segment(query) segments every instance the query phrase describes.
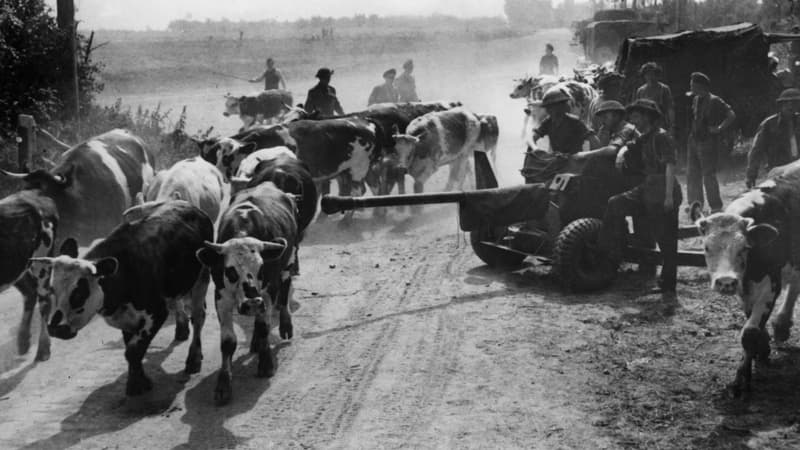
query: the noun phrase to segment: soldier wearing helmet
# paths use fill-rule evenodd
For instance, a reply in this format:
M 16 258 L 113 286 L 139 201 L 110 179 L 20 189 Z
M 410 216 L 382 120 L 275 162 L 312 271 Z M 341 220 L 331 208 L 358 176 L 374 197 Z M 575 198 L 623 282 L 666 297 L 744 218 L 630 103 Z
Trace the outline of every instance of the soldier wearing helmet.
M 600 147 L 593 150 L 579 152 L 575 156 L 576 159 L 585 159 L 591 157 L 606 156 L 615 157 L 620 149 L 629 142 L 636 138 L 638 134 L 634 125 L 630 124 L 625 120 L 626 110 L 624 106 L 617 101 L 612 100 L 608 100 L 599 104 L 596 110 L 595 115 L 599 124 L 597 135 Z
M 756 182 L 760 166 L 766 161 L 768 169 L 787 164 L 800 158 L 798 147 L 800 140 L 800 132 L 797 117 L 800 112 L 800 89 L 792 88 L 783 91 L 777 99 L 779 112 L 766 118 L 760 125 L 753 142 L 752 147 L 748 155 L 748 162 L 746 184 L 748 188 L 752 188 Z
M 569 113 L 570 109 L 569 102 L 570 98 L 562 89 L 554 88 L 547 91 L 543 97 L 541 104 L 548 116 L 538 128 L 533 131 L 531 148 L 535 148 L 537 141 L 545 136 L 549 137 L 551 149 L 555 154 L 573 155 L 581 151 L 585 142 L 589 141 L 589 148 L 595 148 L 599 143 L 593 131 L 577 117 Z

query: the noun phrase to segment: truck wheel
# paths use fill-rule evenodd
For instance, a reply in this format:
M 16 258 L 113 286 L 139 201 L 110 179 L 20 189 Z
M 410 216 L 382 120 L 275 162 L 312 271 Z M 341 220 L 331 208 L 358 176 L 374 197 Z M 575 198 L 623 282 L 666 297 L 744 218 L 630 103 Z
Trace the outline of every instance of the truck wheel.
M 470 232 L 470 244 L 475 254 L 485 263 L 491 267 L 513 268 L 520 266 L 526 257 L 525 255 L 483 244 L 482 241 L 488 241 L 497 242 L 502 238 L 506 231 L 506 227 L 499 227 L 495 228 L 487 227 L 483 227 L 478 230 Z
M 602 227 L 602 221 L 595 218 L 581 218 L 571 222 L 557 235 L 553 255 L 554 263 L 553 267 L 564 285 L 576 291 L 590 291 L 606 287 L 613 281 L 618 268 L 605 253 L 597 249 L 597 244 L 599 233 Z

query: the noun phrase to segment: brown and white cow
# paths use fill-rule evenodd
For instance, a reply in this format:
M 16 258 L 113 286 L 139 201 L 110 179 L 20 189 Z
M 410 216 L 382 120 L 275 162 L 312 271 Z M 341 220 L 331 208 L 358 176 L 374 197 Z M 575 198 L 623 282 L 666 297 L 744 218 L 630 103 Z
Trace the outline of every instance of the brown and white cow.
M 797 239 L 797 233 L 792 233 L 790 206 L 800 189 L 800 179 L 790 180 L 779 178 L 765 182 L 760 187 L 742 195 L 731 203 L 724 211 L 697 220 L 697 226 L 704 239 L 706 261 L 710 276 L 712 290 L 724 295 L 739 295 L 746 318 L 740 337 L 744 355 L 732 386 L 734 395 L 738 396 L 743 389 L 749 390 L 752 376 L 752 363 L 754 359 L 766 362 L 770 352 L 769 335 L 766 324 L 779 297 L 783 297 L 783 303 L 773 323 L 775 340 L 782 341 L 788 339 L 794 305 L 800 292 L 800 269 L 792 251 L 792 239 Z
M 136 197 L 153 179 L 153 158 L 141 140 L 126 130 L 116 129 L 90 139 L 71 148 L 62 154 L 57 166 L 48 171 L 39 170 L 26 174 L 17 174 L 1 171 L 3 175 L 23 180 L 27 189 L 36 190 L 54 201 L 59 215 L 59 236 L 75 238 L 82 247 L 109 234 L 122 220 L 124 211 L 133 205 Z
M 278 147 L 285 147 L 295 152 L 297 148 L 297 142 L 291 135 L 288 127 L 284 125 L 272 125 L 268 126 L 258 126 L 229 137 L 212 138 L 201 141 L 195 141 L 199 148 L 201 157 L 218 168 L 227 181 L 234 177 L 242 161 L 249 155 L 257 150 Z
M 40 289 L 46 291 L 53 307 L 47 326 L 50 335 L 60 339 L 72 339 L 96 315 L 101 315 L 109 325 L 122 331 L 128 368 L 126 395 L 141 395 L 152 388 L 152 382 L 144 373 L 142 362 L 150 343 L 167 318 L 170 303 L 190 299 L 194 335 L 185 365 L 185 373 L 198 373 L 201 368 L 202 355 L 200 334 L 205 320 L 205 298 L 210 279 L 195 256 L 207 240 L 213 239 L 213 223 L 203 211 L 185 201 L 169 201 L 160 204 L 141 219 L 121 224 L 96 244 L 82 257 L 78 257 L 77 242 L 68 238 L 61 247 L 61 255 L 54 258 L 33 258 L 28 270 L 40 283 Z M 49 273 L 43 280 L 39 275 L 43 273 Z
M 243 128 L 246 129 L 256 124 L 266 121 L 270 123 L 280 119 L 291 107 L 293 101 L 291 93 L 287 91 L 278 89 L 270 89 L 255 94 L 236 97 L 229 94 L 225 95 L 225 109 L 224 116 L 238 115 L 243 123 Z
M 281 338 L 291 339 L 293 333 L 289 305 L 291 293 L 291 272 L 296 259 L 295 251 L 297 236 L 296 209 L 293 197 L 283 192 L 269 181 L 235 194 L 228 209 L 224 212 L 220 222 L 217 243 L 207 242 L 204 248 L 197 252 L 197 258 L 210 269 L 215 286 L 215 302 L 221 330 L 222 367 L 219 373 L 215 393 L 215 400 L 220 404 L 228 403 L 232 396 L 232 358 L 237 346 L 233 315 L 237 313 L 254 316 L 254 328 L 250 351 L 258 354 L 258 377 L 270 377 L 274 375 L 277 363 L 269 345 L 270 318 L 273 306 L 279 310 L 279 329 Z
M 414 180 L 414 192 L 423 192 L 424 184 L 441 166 L 450 165 L 450 173 L 445 190 L 452 190 L 456 185 L 462 190 L 471 170 L 470 159 L 474 151 L 486 150 L 484 139 L 487 135 L 482 132 L 481 118 L 462 107 L 445 111 L 430 113 L 416 119 L 409 124 L 405 134 L 395 134 L 397 166 L 407 169 L 408 173 Z M 486 140 L 491 144 L 491 138 Z
M 0 264 L 0 293 L 12 286 L 16 287 L 24 297 L 23 314 L 17 336 L 17 345 L 19 354 L 25 354 L 29 350 L 31 334 L 31 321 L 35 305 L 39 302 L 42 319 L 35 361 L 44 361 L 50 358 L 50 341 L 46 326 L 50 305 L 36 288 L 36 280 L 38 276 L 47 274 L 39 274 L 35 277 L 25 271 L 29 258 L 51 256 L 58 224 L 58 212 L 52 199 L 35 190 L 23 190 L 0 200 Z

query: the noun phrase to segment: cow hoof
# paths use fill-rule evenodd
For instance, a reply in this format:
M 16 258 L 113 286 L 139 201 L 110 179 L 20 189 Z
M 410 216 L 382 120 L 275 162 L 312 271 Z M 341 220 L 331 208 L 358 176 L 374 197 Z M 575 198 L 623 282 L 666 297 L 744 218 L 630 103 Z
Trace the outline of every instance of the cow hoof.
M 143 375 L 133 378 L 129 377 L 126 387 L 126 395 L 131 396 L 136 396 L 144 394 L 152 390 L 153 385 L 151 380 L 147 376 Z
M 185 366 L 185 373 L 188 375 L 199 373 L 201 369 L 202 365 L 202 356 L 190 356 L 187 360 Z
M 49 360 L 51 355 L 50 348 L 41 346 L 37 349 L 37 353 L 35 357 L 35 361 L 42 362 Z
M 174 339 L 178 342 L 182 342 L 188 340 L 190 336 L 190 331 L 188 323 L 176 323 L 175 331 L 175 335 Z
M 790 330 L 792 325 L 792 321 L 783 319 L 779 315 L 775 322 L 773 322 L 773 327 L 774 337 L 777 342 L 784 342 L 788 340 L 790 336 Z
M 762 332 L 757 328 L 746 328 L 743 332 L 741 338 L 741 343 L 742 347 L 747 354 L 753 355 L 758 353 L 761 346 L 762 338 Z
M 767 365 L 769 361 L 769 356 L 771 351 L 770 344 L 770 339 L 769 334 L 764 330 L 759 337 L 757 359 L 758 363 L 763 365 Z
M 27 354 L 30 348 L 30 335 L 23 331 L 18 332 L 17 340 L 18 354 L 21 355 Z
M 232 393 L 231 378 L 230 374 L 225 373 L 221 372 L 218 377 L 217 384 L 214 393 L 214 397 L 215 403 L 219 406 L 221 406 L 229 403 L 232 397 Z
M 285 325 L 281 324 L 279 327 L 280 337 L 283 339 L 292 339 L 293 335 L 293 327 L 291 324 Z
M 266 351 L 259 354 L 259 360 L 258 364 L 257 377 L 262 378 L 271 378 L 275 373 L 277 366 L 277 362 L 274 356 L 268 348 Z

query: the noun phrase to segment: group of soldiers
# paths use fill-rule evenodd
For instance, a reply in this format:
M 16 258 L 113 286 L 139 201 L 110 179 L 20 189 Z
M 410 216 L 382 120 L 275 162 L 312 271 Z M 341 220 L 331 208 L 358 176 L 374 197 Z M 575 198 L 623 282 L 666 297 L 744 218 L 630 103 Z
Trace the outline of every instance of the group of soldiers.
M 396 69 L 392 68 L 383 73 L 384 83 L 374 87 L 368 99 L 367 106 L 378 103 L 415 102 L 420 101 L 417 93 L 415 79 L 413 75 L 414 67 L 414 61 L 408 58 L 403 65 L 403 71 L 398 77 Z M 323 116 L 345 115 L 344 111 L 338 99 L 336 89 L 330 85 L 334 70 L 324 67 L 317 71 L 315 77 L 320 81 L 308 91 L 304 107 L 305 111 L 317 111 Z M 279 89 L 286 89 L 286 81 L 280 70 L 275 67 L 275 60 L 269 57 L 266 61 L 266 69 L 259 77 L 247 80 L 252 83 L 258 83 L 264 81 L 264 90 Z
M 651 61 L 641 67 L 640 73 L 646 81 L 635 93 L 632 102 L 625 107 L 621 102 L 622 76 L 610 73 L 597 81 L 601 96 L 590 106 L 594 130 L 569 113 L 568 95 L 558 90 L 551 90 L 543 97 L 542 104 L 549 116 L 533 133 L 534 142 L 547 135 L 553 152 L 567 154 L 574 160 L 588 160 L 598 156 L 613 160 L 616 168 L 629 176 L 628 190 L 609 199 L 598 246 L 616 261 L 620 261 L 628 227 L 625 217 L 644 217 L 663 255 L 662 271 L 652 292 L 675 293 L 677 262 L 677 235 L 679 208 L 683 200 L 681 187 L 675 176 L 677 149 L 674 138 L 675 114 L 671 88 L 658 80 L 662 69 Z M 722 98 L 713 94 L 711 80 L 704 73 L 694 72 L 690 78 L 691 116 L 687 154 L 687 204 L 703 206 L 706 199 L 711 213 L 721 211 L 723 207 L 717 175 L 723 144 L 722 136 L 737 118 L 733 110 Z M 798 129 L 796 117 L 800 112 L 800 89 L 790 88 L 784 90 L 777 99 L 778 112 L 762 122 L 749 152 L 746 179 L 747 187 L 754 187 L 761 166 L 776 167 L 798 159 Z

